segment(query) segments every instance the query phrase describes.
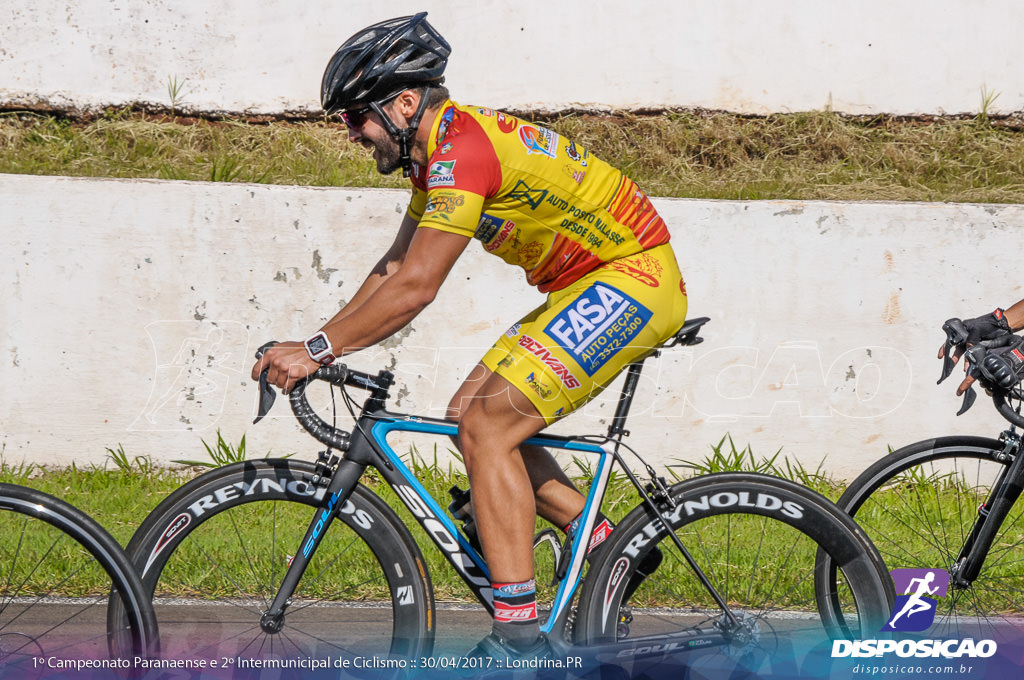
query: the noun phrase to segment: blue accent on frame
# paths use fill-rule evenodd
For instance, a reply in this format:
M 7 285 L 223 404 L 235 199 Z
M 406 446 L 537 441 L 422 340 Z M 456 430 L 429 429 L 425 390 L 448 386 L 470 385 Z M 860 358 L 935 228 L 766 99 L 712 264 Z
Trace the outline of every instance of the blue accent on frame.
M 489 576 L 489 572 L 483 558 L 468 543 L 453 521 L 417 479 L 387 442 L 387 436 L 392 432 L 412 432 L 448 436 L 457 436 L 457 424 L 411 418 L 380 420 L 372 427 L 371 435 L 389 461 L 436 517 L 457 540 L 464 551 Z M 558 449 L 591 453 L 600 455 L 594 479 L 601 479 L 613 458 L 598 444 L 584 441 L 538 435 L 527 440 L 523 443 Z M 550 633 L 559 614 L 579 585 L 581 569 L 571 584 L 566 578 L 560 582 L 549 617 L 540 628 L 545 633 Z M 585 546 L 589 545 L 590 536 L 581 531 L 574 538 L 572 549 L 573 555 L 585 560 Z M 599 509 L 594 502 L 597 489 L 595 484 L 586 498 L 581 525 L 585 525 L 591 514 Z M 570 565 L 570 573 L 574 565 Z
M 390 462 L 449 533 L 454 536 L 463 550 L 484 573 L 489 578 L 489 571 L 483 558 L 468 542 L 456 526 L 445 510 L 441 508 L 431 494 L 427 491 L 390 446 L 386 439 L 389 433 L 395 431 L 429 432 L 436 434 L 455 434 L 455 427 L 437 426 L 426 423 L 416 422 L 417 427 L 405 427 L 415 421 L 380 421 L 373 426 L 372 431 L 373 438 Z M 425 429 L 418 426 L 430 427 Z
M 556 616 L 569 602 L 571 596 L 578 586 L 582 569 L 580 569 L 570 584 L 567 577 L 561 580 L 551 608 L 552 614 L 541 627 L 541 631 L 546 634 L 550 633 L 554 625 Z M 593 527 L 590 532 L 578 531 L 574 537 L 571 554 L 581 562 L 586 556 Z M 593 485 L 587 496 L 580 524 L 581 528 L 585 527 L 592 513 L 596 515 L 599 509 L 594 502 L 598 485 Z M 611 455 L 602 455 L 599 459 L 594 479 L 602 479 L 606 466 L 611 464 Z M 565 576 L 572 572 L 576 559 L 569 567 Z M 601 453 L 607 453 L 602 448 Z

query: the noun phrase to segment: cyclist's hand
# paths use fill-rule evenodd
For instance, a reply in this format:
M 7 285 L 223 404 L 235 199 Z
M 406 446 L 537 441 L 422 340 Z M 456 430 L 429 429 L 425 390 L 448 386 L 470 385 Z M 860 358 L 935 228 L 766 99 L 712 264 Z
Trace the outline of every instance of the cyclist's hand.
M 962 320 L 958 318 L 949 319 L 943 325 L 943 329 L 946 334 L 946 340 L 938 352 L 938 357 L 944 361 L 940 384 L 951 372 L 953 367 L 968 348 L 978 344 L 985 346 L 999 346 L 1011 333 L 1010 327 L 1002 310 L 998 308 L 991 313 L 971 319 Z M 974 381 L 970 367 L 965 363 L 964 369 L 968 374 L 957 390 L 957 396 L 962 395 Z
M 1007 335 L 993 341 L 989 341 L 987 350 L 979 361 L 978 368 L 985 384 L 1003 390 L 1011 390 L 1024 379 L 1024 338 L 1013 335 Z
M 267 370 L 267 382 L 281 389 L 286 395 L 298 381 L 306 378 L 320 368 L 320 364 L 311 359 L 303 343 L 299 342 L 282 342 L 266 349 L 253 367 L 251 376 L 254 381 L 258 381 L 262 371 Z

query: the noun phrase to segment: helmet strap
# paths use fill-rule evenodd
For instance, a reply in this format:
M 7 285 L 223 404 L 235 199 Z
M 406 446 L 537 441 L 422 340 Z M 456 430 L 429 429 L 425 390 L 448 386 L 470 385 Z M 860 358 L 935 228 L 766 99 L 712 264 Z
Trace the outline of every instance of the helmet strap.
M 399 147 L 400 159 L 404 177 L 410 177 L 412 163 L 410 154 L 412 145 L 422 117 L 426 109 L 431 87 L 425 86 L 421 95 L 418 107 L 412 118 L 408 122 L 407 127 L 399 129 L 385 112 L 379 102 L 371 102 L 370 106 L 382 120 L 385 129 L 388 133 L 397 143 Z

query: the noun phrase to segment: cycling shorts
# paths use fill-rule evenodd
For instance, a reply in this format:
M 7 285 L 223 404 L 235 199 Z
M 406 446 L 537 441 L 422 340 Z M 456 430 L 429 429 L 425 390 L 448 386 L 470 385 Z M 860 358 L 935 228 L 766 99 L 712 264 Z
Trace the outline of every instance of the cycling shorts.
M 484 366 L 507 380 L 528 398 L 548 424 L 574 411 L 599 393 L 628 365 L 648 355 L 676 333 L 684 323 L 687 304 L 686 290 L 671 245 L 665 244 L 602 265 L 563 289 L 549 293 L 545 303 L 511 327 L 483 357 Z

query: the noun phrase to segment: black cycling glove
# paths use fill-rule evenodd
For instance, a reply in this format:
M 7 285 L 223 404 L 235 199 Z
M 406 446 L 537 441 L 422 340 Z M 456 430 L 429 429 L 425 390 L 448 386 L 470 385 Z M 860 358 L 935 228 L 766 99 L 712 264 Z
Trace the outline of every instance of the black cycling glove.
M 967 347 L 977 345 L 990 346 L 1000 343 L 1003 338 L 1011 335 L 1011 330 L 1002 309 L 998 308 L 991 313 L 971 319 L 964 320 L 953 318 L 946 321 L 942 327 L 946 334 L 943 358 L 943 367 L 939 383 L 951 374 L 954 364 L 954 348 L 958 349 L 961 354 Z
M 980 363 L 979 369 L 983 380 L 1003 390 L 1009 390 L 1014 387 L 1024 379 L 1024 338 L 1011 335 L 1008 342 L 1002 346 L 987 349 Z
M 1011 333 L 1011 329 L 1005 317 L 1004 310 L 997 308 L 991 313 L 963 322 L 969 333 L 967 343 L 974 343 L 982 341 L 992 340 Z

